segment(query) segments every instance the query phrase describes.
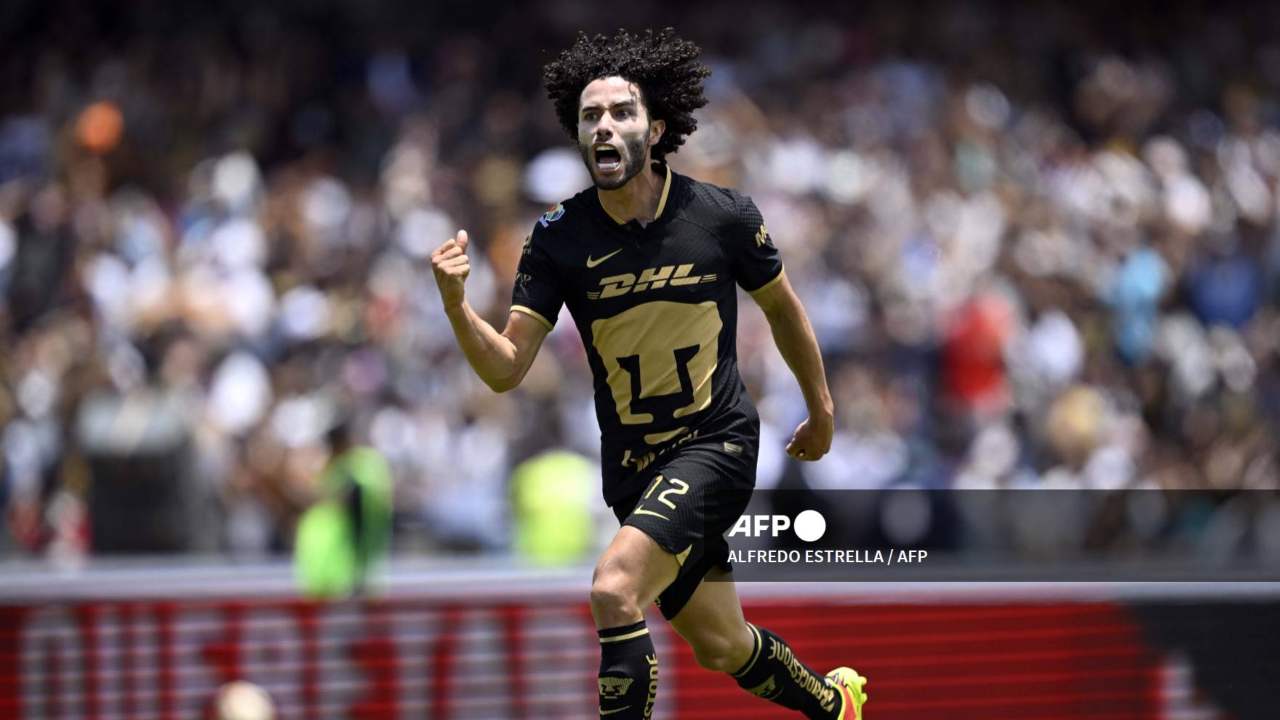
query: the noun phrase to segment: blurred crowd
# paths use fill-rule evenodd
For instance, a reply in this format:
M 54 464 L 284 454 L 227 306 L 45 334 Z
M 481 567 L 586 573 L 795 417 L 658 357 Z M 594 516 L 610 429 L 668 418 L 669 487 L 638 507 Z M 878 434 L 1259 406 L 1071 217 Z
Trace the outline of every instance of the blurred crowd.
M 819 464 L 794 464 L 781 449 L 805 408 L 760 312 L 743 310 L 739 331 L 740 367 L 763 416 L 760 487 L 1277 488 L 1280 402 L 1280 10 L 1264 6 L 1135 11 L 1118 20 L 1094 5 L 1017 8 L 985 3 L 930 3 L 825 10 L 806 2 L 762 6 L 744 18 L 731 3 L 645 3 L 610 9 L 568 0 L 483 6 L 381 7 L 353 2 L 202 5 L 153 1 L 132 3 L 16 2 L 0 14 L 0 554 L 73 558 L 114 546 L 101 529 L 159 522 L 168 511 L 188 519 L 155 548 L 249 554 L 285 551 L 330 453 L 325 434 L 342 422 L 387 459 L 395 477 L 396 543 L 401 550 L 501 550 L 511 544 L 510 477 L 517 464 L 551 447 L 599 457 L 589 373 L 573 324 L 559 322 L 520 390 L 496 396 L 474 377 L 455 344 L 431 277 L 428 253 L 461 226 L 474 238 L 468 299 L 485 318 L 502 325 L 520 245 L 540 212 L 590 183 L 541 89 L 537 70 L 581 30 L 671 25 L 702 45 L 712 73 L 698 131 L 671 161 L 677 171 L 748 192 L 760 208 L 818 333 L 838 413 L 833 452 Z

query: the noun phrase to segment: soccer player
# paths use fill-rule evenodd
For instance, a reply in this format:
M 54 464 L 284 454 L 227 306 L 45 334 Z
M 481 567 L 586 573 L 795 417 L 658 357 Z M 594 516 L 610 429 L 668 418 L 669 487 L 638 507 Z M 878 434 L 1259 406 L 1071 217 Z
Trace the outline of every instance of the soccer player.
M 579 35 L 575 44 L 543 69 L 545 85 L 563 127 L 576 142 L 595 184 L 541 216 L 523 249 L 506 326 L 500 333 L 477 315 L 465 300 L 468 235 L 462 230 L 432 253 L 433 271 L 454 333 L 473 370 L 496 392 L 518 386 L 563 307 L 567 306 L 588 351 L 601 434 L 604 495 L 622 526 L 595 566 L 589 601 L 601 644 L 599 714 L 612 720 L 652 717 L 659 665 L 641 610 L 653 601 L 706 669 L 729 673 L 744 690 L 812 718 L 860 720 L 866 680 L 846 666 L 821 676 L 799 660 L 781 637 L 745 621 L 732 577 L 724 534 L 745 509 L 755 482 L 759 420 L 736 368 L 736 286 L 748 291 L 768 318 L 775 342 L 799 384 L 810 416 L 798 426 L 785 451 L 799 460 L 816 461 L 829 450 L 833 432 L 833 408 L 816 339 L 758 211 L 749 197 L 673 173 L 664 161 L 697 126 L 692 112 L 706 103 L 701 86 L 710 71 L 697 60 L 700 49 L 669 30 L 632 35 L 622 30 L 612 37 Z

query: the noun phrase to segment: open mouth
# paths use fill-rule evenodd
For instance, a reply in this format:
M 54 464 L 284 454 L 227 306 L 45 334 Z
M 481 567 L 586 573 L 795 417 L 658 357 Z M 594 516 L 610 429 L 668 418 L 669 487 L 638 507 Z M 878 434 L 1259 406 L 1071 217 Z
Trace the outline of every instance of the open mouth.
M 620 169 L 622 164 L 620 152 L 611 146 L 605 145 L 595 145 L 594 149 L 595 166 L 597 170 L 603 173 L 611 173 Z

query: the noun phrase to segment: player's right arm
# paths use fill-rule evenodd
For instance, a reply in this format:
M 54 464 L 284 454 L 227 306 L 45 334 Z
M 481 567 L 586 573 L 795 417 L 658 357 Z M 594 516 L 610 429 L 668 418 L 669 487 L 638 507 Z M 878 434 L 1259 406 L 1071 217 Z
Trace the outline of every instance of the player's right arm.
M 518 386 L 523 379 L 549 330 L 548 326 L 527 314 L 515 311 L 509 313 L 506 327 L 500 332 L 478 315 L 465 299 L 464 283 L 470 269 L 466 252 L 468 237 L 464 229 L 432 253 L 433 271 L 451 327 L 464 354 L 476 374 L 495 392 L 505 392 Z

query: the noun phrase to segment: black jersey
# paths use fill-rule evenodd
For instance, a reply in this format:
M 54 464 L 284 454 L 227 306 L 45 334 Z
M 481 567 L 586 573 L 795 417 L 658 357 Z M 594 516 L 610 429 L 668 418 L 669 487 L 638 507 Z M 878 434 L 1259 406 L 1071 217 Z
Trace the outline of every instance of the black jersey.
M 514 285 L 512 310 L 533 316 L 551 329 L 563 305 L 567 307 L 583 339 L 593 375 L 596 411 L 602 434 L 602 459 L 605 499 L 611 506 L 646 481 L 645 469 L 674 448 L 710 442 L 730 453 L 755 452 L 759 419 L 744 387 L 736 365 L 737 286 L 754 293 L 781 279 L 781 261 L 754 203 L 744 195 L 671 172 L 664 164 L 654 166 L 666 178 L 655 220 L 644 227 L 634 221 L 620 223 L 601 206 L 595 188 L 584 190 L 540 218 L 525 245 Z

